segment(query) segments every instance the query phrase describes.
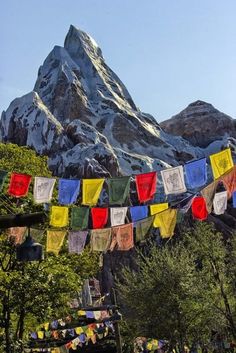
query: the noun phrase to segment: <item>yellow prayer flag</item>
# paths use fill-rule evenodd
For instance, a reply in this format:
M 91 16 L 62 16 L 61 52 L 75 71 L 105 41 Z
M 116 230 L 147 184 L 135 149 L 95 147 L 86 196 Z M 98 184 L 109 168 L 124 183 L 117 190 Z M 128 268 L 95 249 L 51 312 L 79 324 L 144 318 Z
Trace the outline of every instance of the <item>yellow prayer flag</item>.
M 150 209 L 151 215 L 155 215 L 154 221 L 153 223 L 153 227 L 157 228 L 161 226 L 160 225 L 158 217 L 159 216 L 158 213 L 159 213 L 167 209 L 168 209 L 168 203 L 159 203 L 161 204 L 156 204 L 150 205 Z
M 76 327 L 75 330 L 76 334 L 80 335 L 80 334 L 84 332 L 82 328 L 83 327 Z
M 52 206 L 51 208 L 50 225 L 56 227 L 64 227 L 68 225 L 68 207 L 60 206 Z
M 234 165 L 233 162 L 231 151 L 229 148 L 226 149 L 220 152 L 210 155 L 210 160 L 214 178 L 215 179 L 219 178 L 221 176 L 231 169 L 232 169 Z
M 38 331 L 37 333 L 38 339 L 43 339 L 44 337 L 44 331 Z
M 158 219 L 160 230 L 160 234 L 162 238 L 168 238 L 172 236 L 173 236 L 177 218 L 177 209 L 170 209 L 170 208 L 164 211 L 159 214 Z
M 61 230 L 56 231 L 48 230 L 47 233 L 47 238 L 46 251 L 49 252 L 54 252 L 57 256 L 59 252 L 64 240 L 66 233 L 66 231 L 59 231 Z
M 84 310 L 80 310 L 76 313 L 78 313 L 78 316 L 86 316 L 86 312 Z
M 44 322 L 44 326 L 43 324 L 45 331 L 47 331 L 49 330 L 49 322 L 45 323 Z
M 82 204 L 84 205 L 93 206 L 97 204 L 100 194 L 102 190 L 103 184 L 105 179 L 83 179 L 82 197 Z

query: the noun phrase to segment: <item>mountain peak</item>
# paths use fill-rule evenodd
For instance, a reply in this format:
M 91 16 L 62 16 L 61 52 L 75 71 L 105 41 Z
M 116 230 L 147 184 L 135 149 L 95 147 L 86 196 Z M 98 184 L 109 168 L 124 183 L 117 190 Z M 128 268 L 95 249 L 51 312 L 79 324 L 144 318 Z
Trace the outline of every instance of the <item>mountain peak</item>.
M 192 107 L 205 106 L 209 106 L 213 107 L 212 104 L 206 102 L 201 100 L 197 100 L 193 102 L 188 105 L 188 107 Z

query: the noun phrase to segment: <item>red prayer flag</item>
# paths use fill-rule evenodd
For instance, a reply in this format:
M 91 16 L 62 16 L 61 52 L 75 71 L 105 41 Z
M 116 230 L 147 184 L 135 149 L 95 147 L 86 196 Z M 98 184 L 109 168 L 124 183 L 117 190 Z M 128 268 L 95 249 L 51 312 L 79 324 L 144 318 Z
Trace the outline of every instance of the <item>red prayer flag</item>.
M 92 208 L 91 211 L 92 219 L 93 229 L 99 229 L 104 228 L 105 224 L 106 225 L 108 218 L 108 208 Z
M 149 200 L 153 199 L 154 196 L 156 191 L 157 176 L 157 172 L 149 172 L 151 173 L 140 174 L 135 176 L 136 184 L 137 191 L 139 200 L 141 202 L 145 202 Z
M 205 198 L 201 196 L 198 196 L 193 199 L 191 207 L 192 209 L 192 214 L 195 219 L 201 220 L 205 220 L 208 216 L 208 212 L 207 210 Z
M 11 195 L 17 197 L 25 197 L 28 192 L 29 187 L 31 180 L 31 176 L 29 175 L 24 174 L 12 173 L 11 176 L 8 192 Z

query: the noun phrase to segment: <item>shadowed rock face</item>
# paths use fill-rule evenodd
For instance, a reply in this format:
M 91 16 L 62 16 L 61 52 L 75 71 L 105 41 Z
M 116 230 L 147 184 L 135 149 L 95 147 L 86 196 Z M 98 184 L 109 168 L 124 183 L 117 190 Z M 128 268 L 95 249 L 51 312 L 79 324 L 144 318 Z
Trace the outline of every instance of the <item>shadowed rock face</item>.
M 165 131 L 169 133 L 177 136 L 181 136 L 185 139 L 189 141 L 193 146 L 198 146 L 204 148 L 206 147 L 214 141 L 221 140 L 223 136 L 230 136 L 236 138 L 236 120 L 221 112 L 214 108 L 211 104 L 199 100 L 193 103 L 192 103 L 185 109 L 178 114 L 174 116 L 170 119 L 165 121 L 160 124 Z

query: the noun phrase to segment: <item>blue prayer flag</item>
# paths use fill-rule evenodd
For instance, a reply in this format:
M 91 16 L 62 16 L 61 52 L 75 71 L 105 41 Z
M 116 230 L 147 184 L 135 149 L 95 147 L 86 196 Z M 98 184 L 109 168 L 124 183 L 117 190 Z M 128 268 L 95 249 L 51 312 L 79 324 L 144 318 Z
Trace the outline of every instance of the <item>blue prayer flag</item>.
M 234 191 L 233 194 L 233 207 L 236 208 L 236 191 Z
M 80 180 L 72 179 L 59 179 L 59 204 L 63 205 L 67 205 L 75 203 L 80 190 Z
M 189 188 L 198 188 L 206 184 L 207 180 L 206 158 L 202 158 L 202 159 L 190 162 L 184 165 L 186 180 Z
M 132 222 L 135 222 L 142 219 L 146 218 L 148 215 L 148 206 L 132 206 L 134 207 L 130 207 L 130 211 Z

